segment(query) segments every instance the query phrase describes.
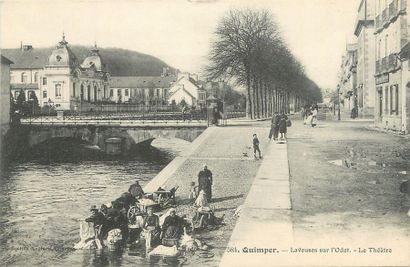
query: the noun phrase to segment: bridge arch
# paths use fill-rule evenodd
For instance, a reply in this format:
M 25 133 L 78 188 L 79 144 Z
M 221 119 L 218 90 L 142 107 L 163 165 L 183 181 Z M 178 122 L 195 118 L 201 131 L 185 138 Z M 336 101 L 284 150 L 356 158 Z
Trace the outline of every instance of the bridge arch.
M 37 126 L 31 126 L 27 144 L 32 148 L 38 144 L 57 138 L 71 138 L 78 141 L 87 142 L 91 145 L 98 146 L 101 150 L 105 151 L 106 147 L 106 140 L 113 137 L 122 139 L 122 147 L 125 152 L 129 150 L 132 146 L 140 144 L 150 144 L 155 138 L 175 138 L 184 140 L 190 142 L 194 141 L 204 130 L 204 127 L 181 127 L 147 128 L 137 127 L 133 128 L 127 127 L 119 127 L 75 125 L 68 126 L 49 126 L 45 127 Z

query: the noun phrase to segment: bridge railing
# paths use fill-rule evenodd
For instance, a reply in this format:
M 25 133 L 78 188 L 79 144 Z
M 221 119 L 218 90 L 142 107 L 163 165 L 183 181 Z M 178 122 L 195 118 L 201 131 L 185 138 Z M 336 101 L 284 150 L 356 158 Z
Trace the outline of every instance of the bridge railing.
M 69 114 L 61 117 L 57 116 L 47 116 L 41 115 L 25 117 L 21 119 L 22 123 L 27 124 L 79 124 L 83 125 L 104 124 L 121 124 L 119 125 L 127 124 L 131 125 L 146 124 L 208 124 L 211 120 L 207 113 L 195 112 L 191 113 L 169 112 L 144 113 L 142 114 L 130 112 L 131 113 L 99 113 L 83 115 L 85 114 Z M 232 111 L 226 113 L 226 119 L 240 118 L 245 116 L 245 112 L 241 111 Z

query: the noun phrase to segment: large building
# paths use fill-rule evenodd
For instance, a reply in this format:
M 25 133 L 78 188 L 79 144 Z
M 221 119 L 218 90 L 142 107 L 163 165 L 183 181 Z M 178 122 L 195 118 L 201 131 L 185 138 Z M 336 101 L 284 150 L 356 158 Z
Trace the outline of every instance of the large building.
M 374 50 L 375 50 L 374 33 L 374 0 L 361 0 L 359 5 L 354 34 L 356 35 L 357 39 L 357 90 L 356 88 L 357 96 L 358 117 L 374 117 L 375 107 L 375 79 L 374 81 L 375 68 L 374 59 L 375 55 Z
M 166 105 L 168 100 L 169 90 L 171 86 L 176 80 L 176 75 L 164 75 L 162 76 L 142 76 L 120 77 L 112 77 L 110 80 L 110 87 L 109 100 L 118 103 L 131 103 L 143 105 Z
M 1 138 L 3 137 L 9 128 L 10 116 L 10 66 L 13 62 L 7 58 L 0 54 L 0 61 L 1 65 L 0 70 L 0 99 L 1 101 L 0 106 L 0 111 L 1 119 L 0 124 Z M 0 144 L 2 143 L 0 140 Z
M 375 17 L 375 38 L 376 42 L 375 67 L 376 114 L 375 123 L 381 127 L 406 132 L 410 131 L 410 126 L 407 118 L 410 107 L 410 100 L 408 82 L 408 75 L 409 69 L 408 65 L 399 60 L 406 60 L 407 53 L 403 50 L 406 46 L 408 42 L 408 33 L 409 23 L 407 17 L 407 0 L 376 0 Z M 401 53 L 404 59 L 400 58 Z
M 342 58 L 342 62 L 340 67 L 339 80 L 340 78 L 338 86 L 341 97 L 340 95 L 341 108 L 345 117 L 348 117 L 352 115 L 353 111 L 357 110 L 358 97 L 357 96 L 357 43 L 351 44 L 346 44 L 346 54 Z
M 90 103 L 94 103 L 106 99 L 108 95 L 109 85 L 109 74 L 96 46 L 96 45 L 89 51 L 89 55 L 81 63 L 77 58 L 70 48 L 64 34 L 62 39 L 52 51 L 50 55 L 43 55 L 35 52 L 32 46 L 28 45 L 22 46 L 20 51 L 13 51 L 12 56 L 14 63 L 11 67 L 10 79 L 11 83 L 10 87 L 13 98 L 16 99 L 20 93 L 24 93 L 26 100 L 32 99 L 36 96 L 40 106 L 51 106 L 66 110 L 74 110 Z

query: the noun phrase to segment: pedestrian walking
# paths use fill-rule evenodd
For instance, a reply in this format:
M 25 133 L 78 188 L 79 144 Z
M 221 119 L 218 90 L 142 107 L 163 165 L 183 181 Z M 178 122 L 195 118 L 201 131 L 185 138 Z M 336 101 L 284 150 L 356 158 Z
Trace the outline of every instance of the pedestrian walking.
M 261 152 L 259 146 L 260 143 L 258 138 L 256 134 L 253 134 L 253 141 L 254 157 L 256 159 L 258 159 L 256 155 L 256 153 L 257 151 L 259 155 L 259 159 L 262 159 Z
M 272 139 L 272 136 L 274 140 L 277 140 L 279 132 L 279 126 L 278 126 L 280 114 L 279 116 L 278 112 L 274 112 L 273 116 L 272 117 L 271 123 L 271 127 L 269 135 L 269 139 Z
M 314 127 L 317 125 L 317 119 L 318 109 L 317 105 L 314 107 L 313 108 L 312 113 L 311 126 Z
M 287 129 L 288 121 L 290 122 L 288 118 L 283 111 L 279 119 L 279 128 L 280 138 L 281 140 L 285 140 L 286 139 Z
M 208 203 L 212 198 L 212 186 L 213 180 L 212 173 L 208 168 L 206 164 L 203 165 L 203 170 L 201 170 L 198 174 L 198 192 L 201 192 L 202 189 L 205 192 Z

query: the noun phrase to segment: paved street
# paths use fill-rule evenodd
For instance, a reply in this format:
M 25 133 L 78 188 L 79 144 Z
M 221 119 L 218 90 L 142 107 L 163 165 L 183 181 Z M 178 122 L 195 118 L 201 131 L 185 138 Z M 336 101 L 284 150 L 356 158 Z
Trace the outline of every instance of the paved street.
M 394 256 L 378 252 L 368 257 L 359 257 L 343 258 L 343 264 L 368 264 L 371 259 L 370 265 L 390 265 L 394 262 L 398 265 L 408 265 L 410 261 L 408 257 L 410 228 L 409 219 L 406 214 L 410 206 L 410 200 L 398 191 L 402 179 L 409 179 L 410 142 L 406 137 L 369 130 L 370 122 L 339 122 L 321 121 L 316 128 L 303 126 L 301 121 L 295 121 L 289 133 L 288 152 L 290 168 L 292 215 L 295 242 L 312 246 L 326 244 L 346 244 L 352 248 L 373 246 L 392 248 Z

